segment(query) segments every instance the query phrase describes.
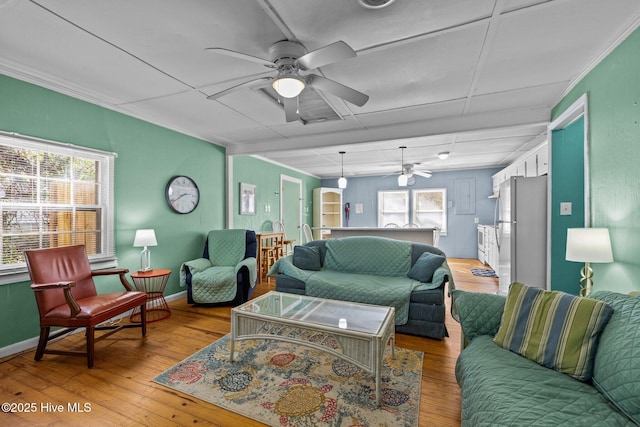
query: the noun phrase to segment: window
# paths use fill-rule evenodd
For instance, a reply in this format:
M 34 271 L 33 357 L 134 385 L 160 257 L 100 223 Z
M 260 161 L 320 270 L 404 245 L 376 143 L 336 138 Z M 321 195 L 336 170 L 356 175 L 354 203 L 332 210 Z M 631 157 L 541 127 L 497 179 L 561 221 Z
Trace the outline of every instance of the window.
M 409 218 L 409 193 L 405 190 L 400 190 L 396 191 L 378 191 L 378 227 L 397 226 L 401 227 L 407 223 Z
M 413 204 L 413 211 L 412 222 L 422 228 L 439 228 L 442 234 L 446 234 L 447 226 L 446 189 L 418 189 L 412 190 Z
M 113 229 L 113 166 L 114 154 L 48 141 L 5 134 L 0 134 L 0 212 L 2 219 L 0 226 L 0 283 L 10 283 L 27 278 L 23 251 L 27 249 L 57 247 L 83 243 L 92 264 L 100 263 L 102 267 L 115 265 L 115 257 Z
M 445 188 L 438 189 L 415 189 L 411 191 L 411 209 L 409 208 L 410 204 L 409 193 L 407 190 L 383 191 L 378 191 L 378 227 L 386 227 L 395 225 L 402 227 L 410 222 L 421 228 L 436 228 L 440 229 L 440 234 L 446 234 L 447 226 L 447 201 Z

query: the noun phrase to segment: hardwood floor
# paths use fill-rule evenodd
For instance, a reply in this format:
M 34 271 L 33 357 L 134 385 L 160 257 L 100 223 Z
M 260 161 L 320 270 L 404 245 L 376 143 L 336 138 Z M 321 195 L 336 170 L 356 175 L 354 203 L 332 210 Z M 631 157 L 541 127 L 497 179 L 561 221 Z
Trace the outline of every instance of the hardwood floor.
M 230 328 L 230 308 L 213 308 L 193 307 L 187 304 L 185 298 L 168 303 L 173 313 L 169 318 L 149 324 L 147 338 L 140 339 L 138 330 L 124 330 L 97 344 L 94 369 L 86 369 L 86 358 L 51 355 L 45 355 L 40 363 L 33 360 L 34 350 L 0 359 L 0 387 L 1 401 L 16 404 L 20 412 L 0 413 L 0 425 L 22 426 L 47 425 L 163 425 L 258 426 L 262 424 L 151 382 L 152 378 L 229 332 Z M 396 335 L 396 345 L 424 352 L 424 361 L 420 411 L 420 424 L 426 426 L 460 426 L 460 392 L 454 377 L 455 362 L 460 350 L 460 327 L 450 316 L 449 298 L 447 300 L 448 309 L 446 323 L 450 336 L 441 341 L 400 334 Z M 496 292 L 497 279 L 472 276 L 470 268 L 483 268 L 477 260 L 461 259 L 449 259 L 456 288 L 478 292 Z M 83 333 L 64 339 L 64 347 L 76 345 L 81 348 L 85 340 Z M 273 289 L 272 283 L 258 284 L 256 296 Z

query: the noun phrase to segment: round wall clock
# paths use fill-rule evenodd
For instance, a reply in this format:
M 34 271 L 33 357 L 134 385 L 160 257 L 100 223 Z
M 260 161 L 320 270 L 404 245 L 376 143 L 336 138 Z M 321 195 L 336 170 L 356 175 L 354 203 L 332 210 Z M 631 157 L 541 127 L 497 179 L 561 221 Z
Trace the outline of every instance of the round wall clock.
M 186 214 L 195 210 L 198 205 L 200 196 L 198 187 L 192 179 L 186 176 L 175 176 L 168 181 L 165 190 L 165 194 L 166 200 L 170 208 L 174 211 L 181 214 Z

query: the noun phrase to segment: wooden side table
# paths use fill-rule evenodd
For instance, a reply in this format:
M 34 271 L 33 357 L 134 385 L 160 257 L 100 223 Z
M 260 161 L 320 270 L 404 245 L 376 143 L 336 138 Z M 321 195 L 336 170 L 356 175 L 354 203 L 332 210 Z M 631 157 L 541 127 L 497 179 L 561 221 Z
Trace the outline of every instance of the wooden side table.
M 146 306 L 146 310 L 147 322 L 152 322 L 160 320 L 170 316 L 170 310 L 164 297 L 163 293 L 172 270 L 164 269 L 155 269 L 145 272 L 138 271 L 130 274 L 137 290 L 139 291 L 146 292 L 148 296 Z M 130 316 L 130 321 L 137 323 L 141 322 L 141 312 L 140 307 L 135 307 Z

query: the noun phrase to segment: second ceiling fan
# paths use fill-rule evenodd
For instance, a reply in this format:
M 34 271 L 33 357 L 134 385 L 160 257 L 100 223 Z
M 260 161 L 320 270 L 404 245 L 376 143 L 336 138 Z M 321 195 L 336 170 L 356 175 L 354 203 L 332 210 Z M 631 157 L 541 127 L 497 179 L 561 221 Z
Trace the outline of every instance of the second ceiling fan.
M 216 47 L 206 49 L 228 56 L 253 62 L 277 70 L 277 75 L 272 77 L 260 77 L 249 80 L 208 96 L 207 99 L 216 99 L 235 91 L 249 87 L 263 85 L 270 83 L 278 95 L 278 100 L 284 108 L 286 121 L 290 122 L 298 120 L 299 116 L 298 107 L 298 95 L 308 86 L 320 91 L 327 92 L 353 104 L 362 107 L 370 98 L 365 94 L 342 84 L 317 74 L 301 74 L 300 71 L 306 71 L 319 68 L 329 64 L 356 56 L 356 52 L 342 40 L 309 52 L 299 43 L 293 41 L 285 40 L 273 44 L 269 49 L 270 60 L 265 59 L 226 49 Z

